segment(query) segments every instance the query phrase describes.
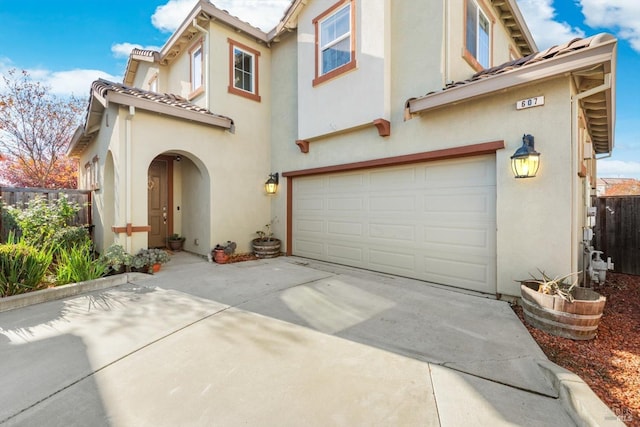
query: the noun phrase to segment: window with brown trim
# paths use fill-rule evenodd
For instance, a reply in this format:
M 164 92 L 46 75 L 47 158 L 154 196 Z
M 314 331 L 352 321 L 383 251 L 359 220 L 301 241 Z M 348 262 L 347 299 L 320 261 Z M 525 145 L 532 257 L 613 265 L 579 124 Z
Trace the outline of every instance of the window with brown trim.
M 333 78 L 356 67 L 355 48 L 355 0 L 341 0 L 330 8 L 321 14 L 312 21 L 315 27 L 315 77 L 313 81 L 314 86 Z
M 228 38 L 229 48 L 229 81 L 228 92 L 260 102 L 261 98 L 259 94 L 259 60 L 260 52 L 234 40 Z
M 479 2 L 475 0 L 466 0 L 465 5 L 465 47 L 463 56 L 476 71 L 491 67 L 492 35 L 492 23 L 487 13 Z
M 204 57 L 203 40 L 201 39 L 189 50 L 190 60 L 190 74 L 191 92 L 189 95 L 189 100 L 204 92 Z

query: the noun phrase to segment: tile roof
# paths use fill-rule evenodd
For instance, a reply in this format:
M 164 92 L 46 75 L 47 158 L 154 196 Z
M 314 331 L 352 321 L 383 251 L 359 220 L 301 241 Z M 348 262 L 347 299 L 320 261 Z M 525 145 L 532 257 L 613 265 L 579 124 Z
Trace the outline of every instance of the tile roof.
M 127 86 L 123 84 L 111 82 L 103 79 L 98 79 L 92 83 L 92 90 L 104 98 L 106 97 L 108 92 L 111 91 L 129 96 L 179 108 L 206 115 L 228 119 L 227 117 L 212 113 L 208 109 L 195 105 L 179 95 L 171 94 L 162 94 Z
M 603 33 L 587 38 L 579 38 L 476 73 L 466 80 L 448 83 L 442 90 L 432 91 L 421 97 L 408 99 L 404 118 L 410 118 L 412 114 L 420 113 L 484 96 L 490 96 L 495 92 L 530 83 L 542 79 L 546 79 L 561 75 L 573 75 L 576 83 L 581 107 L 586 119 L 588 130 L 596 154 L 609 153 L 613 147 L 615 116 L 615 68 L 617 39 L 609 34 Z
M 208 109 L 195 105 L 179 95 L 157 93 L 127 86 L 123 84 L 111 82 L 103 79 L 98 79 L 92 83 L 88 108 L 84 123 L 76 130 L 66 155 L 77 158 L 91 142 L 101 126 L 102 115 L 109 102 L 122 105 L 134 106 L 143 110 L 151 111 L 173 117 L 226 129 L 233 133 L 235 132 L 234 122 L 231 118 L 212 113 Z
M 553 58 L 568 54 L 591 46 L 599 43 L 602 35 L 585 38 L 576 38 L 564 44 L 551 47 L 543 51 L 533 53 L 524 57 L 511 61 L 502 64 L 476 73 L 470 78 L 466 80 L 456 82 L 452 82 L 446 85 L 445 90 L 467 84 L 490 77 L 491 77 L 534 64 Z M 437 93 L 435 90 L 427 94 Z
M 136 48 L 133 48 L 130 54 L 132 55 L 136 55 L 141 56 L 153 58 L 160 53 L 158 51 L 152 50 Z

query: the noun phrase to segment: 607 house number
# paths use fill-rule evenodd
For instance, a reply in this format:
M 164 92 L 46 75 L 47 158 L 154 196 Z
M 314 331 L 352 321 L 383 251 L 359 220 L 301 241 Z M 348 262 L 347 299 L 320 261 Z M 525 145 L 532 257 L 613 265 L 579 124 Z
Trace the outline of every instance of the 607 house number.
M 536 107 L 544 105 L 544 96 L 537 96 L 539 97 L 535 97 L 517 101 L 516 105 L 516 109 L 519 110 L 529 108 Z

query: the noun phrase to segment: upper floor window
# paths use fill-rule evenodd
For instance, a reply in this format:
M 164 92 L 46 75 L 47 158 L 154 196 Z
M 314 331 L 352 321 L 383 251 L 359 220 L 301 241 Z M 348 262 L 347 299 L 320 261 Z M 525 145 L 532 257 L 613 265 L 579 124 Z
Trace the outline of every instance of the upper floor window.
M 316 36 L 316 74 L 312 84 L 316 85 L 354 68 L 356 64 L 355 59 L 354 0 L 342 0 L 313 20 Z
M 260 101 L 259 90 L 259 65 L 258 60 L 261 52 L 228 38 L 229 46 L 229 85 L 228 89 L 229 93 L 233 93 L 256 101 Z
M 491 23 L 486 14 L 475 0 L 467 0 L 466 3 L 465 47 L 466 47 L 465 57 L 471 64 L 477 70 L 490 67 L 491 45 Z
M 193 46 L 189 52 L 190 54 L 190 72 L 191 92 L 188 98 L 192 98 L 198 95 L 204 91 L 204 78 L 203 67 L 204 63 L 203 46 L 202 40 L 201 40 Z

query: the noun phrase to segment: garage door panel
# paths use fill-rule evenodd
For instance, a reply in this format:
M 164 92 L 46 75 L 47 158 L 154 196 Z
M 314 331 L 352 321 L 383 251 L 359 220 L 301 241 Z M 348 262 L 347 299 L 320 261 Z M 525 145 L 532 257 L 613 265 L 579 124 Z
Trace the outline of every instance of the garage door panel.
M 377 213 L 395 213 L 393 214 L 404 212 L 413 213 L 416 209 L 416 195 L 398 196 L 387 195 L 389 196 L 380 195 L 382 196 L 372 196 L 369 200 L 369 211 Z
M 387 242 L 396 242 L 397 244 L 401 244 L 409 242 L 415 242 L 416 238 L 416 226 L 412 224 L 403 225 L 399 224 L 369 223 L 369 237 L 376 239 L 383 239 Z
M 360 222 L 346 221 L 328 221 L 328 227 L 327 234 L 328 234 L 335 238 L 345 238 L 362 237 L 364 225 Z
M 344 174 L 346 175 L 333 176 L 329 177 L 326 181 L 327 185 L 326 186 L 329 191 L 347 191 L 360 190 L 364 185 L 365 177 L 360 174 Z
M 482 292 L 486 292 L 486 283 L 489 281 L 491 273 L 487 265 L 481 259 L 477 262 L 455 260 L 439 258 L 424 257 L 424 274 L 432 281 L 438 283 L 444 283 L 459 287 Z
M 321 177 L 308 177 L 303 180 L 296 183 L 296 185 L 301 192 L 305 192 L 307 191 L 315 193 L 324 190 L 325 180 Z
M 361 246 L 349 245 L 329 244 L 327 247 L 330 261 L 339 263 L 353 265 L 350 263 L 356 263 L 356 266 L 361 266 L 364 259 L 364 250 Z
M 487 213 L 489 209 L 489 199 L 488 195 L 480 194 L 454 194 L 450 195 L 425 196 L 425 201 L 424 208 L 426 213 L 433 212 L 464 214 L 469 215 L 479 213 Z
M 297 200 L 295 208 L 297 211 L 322 212 L 324 211 L 324 200 L 319 199 L 302 198 Z
M 297 254 L 301 256 L 312 258 L 316 258 L 321 259 L 322 256 L 324 256 L 324 244 L 312 240 L 296 239 L 293 250 Z
M 333 262 L 490 293 L 495 293 L 496 214 L 495 155 L 471 158 L 333 174 L 310 178 L 294 178 L 293 183 L 293 254 Z
M 363 211 L 364 207 L 364 200 L 362 196 L 352 197 L 328 198 L 327 209 L 330 211 L 354 211 L 359 212 Z
M 408 185 L 413 186 L 418 180 L 417 176 L 418 170 L 412 167 L 408 167 L 404 168 L 398 168 L 391 170 L 380 170 L 371 172 L 369 176 L 371 186 L 383 190 L 390 188 L 396 189 Z
M 424 243 L 444 244 L 452 246 L 456 246 L 463 250 L 469 247 L 479 248 L 485 250 L 489 249 L 489 231 L 485 228 L 470 228 L 448 227 L 444 226 L 438 227 L 432 227 L 428 226 L 424 228 Z
M 488 185 L 495 185 L 495 165 L 488 162 L 478 162 L 472 159 L 463 159 L 452 162 L 438 162 L 438 164 L 428 165 L 424 166 L 425 180 L 429 186 L 439 188 L 461 187 L 465 188 Z
M 415 271 L 416 261 L 416 255 L 412 253 L 390 252 L 392 251 L 384 250 L 370 249 L 369 254 L 369 263 L 371 266 L 378 267 L 379 270 L 397 274 L 405 275 Z
M 320 219 L 314 220 L 309 219 L 305 220 L 301 220 L 296 223 L 296 227 L 295 231 L 298 233 L 302 233 L 306 232 L 313 233 L 322 233 L 323 229 L 324 221 Z

